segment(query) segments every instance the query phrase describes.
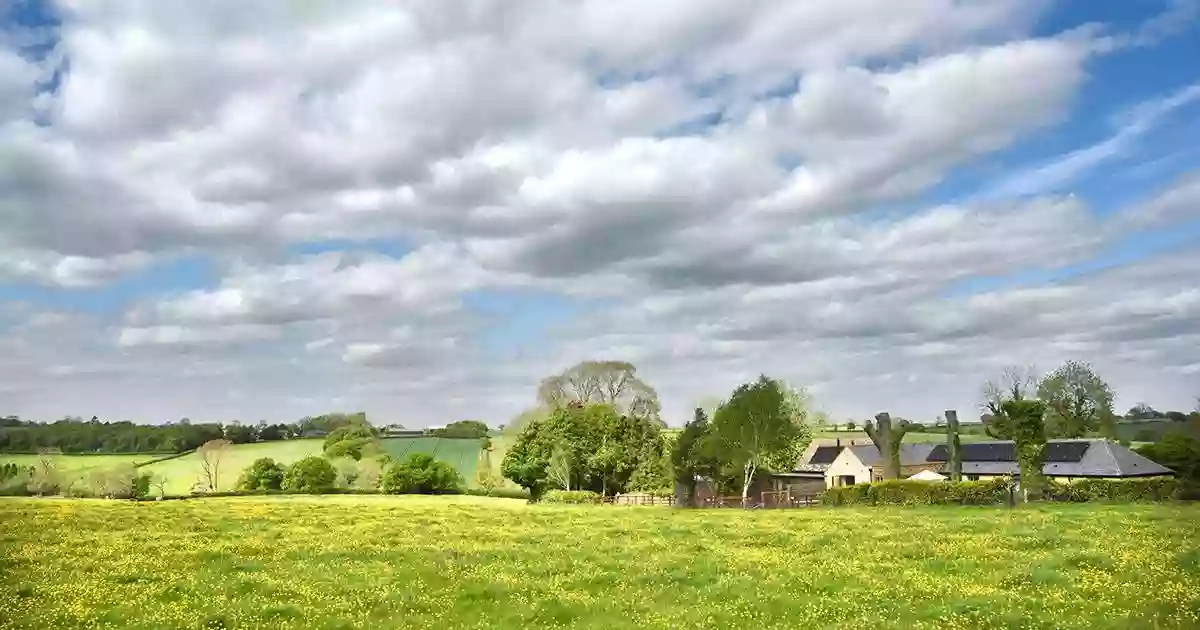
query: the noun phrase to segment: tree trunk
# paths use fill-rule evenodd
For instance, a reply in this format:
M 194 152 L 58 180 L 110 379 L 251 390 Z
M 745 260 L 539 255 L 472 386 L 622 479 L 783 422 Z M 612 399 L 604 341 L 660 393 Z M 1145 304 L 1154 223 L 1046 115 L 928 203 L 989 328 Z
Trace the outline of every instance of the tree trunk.
M 945 416 L 947 427 L 948 461 L 948 467 L 950 475 L 952 481 L 961 481 L 962 477 L 962 451 L 959 430 L 959 422 L 957 416 L 956 410 L 945 410 Z
M 883 476 L 885 480 L 899 479 L 900 475 L 899 441 L 902 436 L 897 436 L 893 430 L 890 415 L 886 411 L 876 415 L 876 421 L 873 426 L 869 421 L 864 427 L 880 454 L 883 464 Z
M 745 472 L 742 496 L 743 507 L 747 507 L 749 503 L 749 489 L 753 479 L 755 468 L 754 464 L 748 463 L 745 466 Z

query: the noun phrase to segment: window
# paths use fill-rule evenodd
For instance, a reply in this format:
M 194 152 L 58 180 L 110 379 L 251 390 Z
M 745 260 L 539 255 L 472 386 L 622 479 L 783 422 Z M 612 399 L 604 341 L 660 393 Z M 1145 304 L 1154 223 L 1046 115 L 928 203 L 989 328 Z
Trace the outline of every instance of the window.
M 966 475 L 966 480 L 969 481 L 978 481 L 979 479 L 979 475 Z

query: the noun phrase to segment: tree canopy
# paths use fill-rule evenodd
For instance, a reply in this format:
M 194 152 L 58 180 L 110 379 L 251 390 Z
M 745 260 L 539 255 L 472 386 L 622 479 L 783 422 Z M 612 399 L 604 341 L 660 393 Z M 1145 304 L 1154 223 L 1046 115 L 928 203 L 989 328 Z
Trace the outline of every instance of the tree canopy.
M 327 458 L 332 459 L 346 457 L 357 461 L 365 457 L 370 457 L 381 453 L 382 449 L 379 445 L 375 429 L 368 425 L 352 424 L 339 427 L 326 436 L 323 447 L 323 452 Z
M 613 406 L 606 404 L 574 404 L 555 410 L 548 417 L 528 423 L 507 452 L 502 464 L 502 475 L 528 490 L 536 498 L 549 489 L 584 489 L 607 495 L 621 493 L 633 488 L 637 479 L 643 484 L 669 484 L 664 467 L 664 446 L 659 425 L 648 418 L 620 414 Z
M 1069 360 L 1042 380 L 1038 388 L 1038 398 L 1046 404 L 1047 416 L 1046 428 L 1049 436 L 1056 438 L 1078 438 L 1097 430 L 1105 423 L 1111 423 L 1114 417 L 1113 406 L 1114 393 L 1110 386 L 1097 375 L 1088 363 Z
M 727 402 L 720 407 L 714 416 L 711 429 L 717 458 L 742 471 L 742 500 L 748 500 L 750 486 L 759 470 L 791 470 L 802 450 L 806 447 L 811 434 L 804 421 L 803 397 L 791 394 L 782 383 L 763 375 L 756 381 L 739 386 Z
M 475 420 L 461 420 L 451 423 L 445 427 L 429 431 L 432 435 L 440 437 L 450 438 L 475 439 L 487 437 L 489 433 L 489 428 L 487 424 L 483 422 Z
M 621 414 L 658 420 L 661 407 L 656 391 L 637 376 L 635 367 L 630 363 L 619 361 L 584 361 L 569 368 L 563 373 L 545 378 L 539 384 L 537 395 L 539 404 L 549 409 L 563 408 L 572 403 L 578 403 L 583 405 L 602 404 L 610 405 Z

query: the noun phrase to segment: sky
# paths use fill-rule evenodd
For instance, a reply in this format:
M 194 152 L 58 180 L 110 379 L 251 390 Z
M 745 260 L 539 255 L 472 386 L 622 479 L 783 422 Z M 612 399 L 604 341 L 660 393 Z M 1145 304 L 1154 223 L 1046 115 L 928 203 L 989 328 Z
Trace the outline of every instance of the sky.
M 694 405 L 764 373 L 808 390 L 816 407 L 843 421 L 882 412 L 928 422 L 946 409 L 978 414 L 981 385 L 1011 364 L 1049 371 L 1067 359 L 1087 361 L 1116 389 L 1119 411 L 1142 401 L 1160 409 L 1191 409 L 1200 391 L 1200 3 L 1194 0 L 743 0 L 399 1 L 335 0 L 5 0 L 0 1 L 0 414 L 47 420 L 69 415 L 148 422 L 289 420 L 336 410 L 365 410 L 376 424 L 430 425 L 471 417 L 499 426 L 534 403 L 537 380 L 585 359 L 630 361 L 661 397 L 664 420 L 682 425 Z

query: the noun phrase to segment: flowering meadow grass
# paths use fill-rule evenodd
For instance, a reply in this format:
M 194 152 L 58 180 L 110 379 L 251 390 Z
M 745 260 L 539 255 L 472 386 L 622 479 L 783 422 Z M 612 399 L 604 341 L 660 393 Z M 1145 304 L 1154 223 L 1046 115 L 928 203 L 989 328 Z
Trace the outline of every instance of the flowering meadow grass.
M 592 628 L 1200 628 L 1200 505 L 1046 505 L 1029 508 L 886 508 L 755 511 L 599 506 L 531 506 L 519 501 L 466 497 L 321 496 L 317 497 L 247 497 L 142 503 L 48 499 L 0 499 L 0 628 L 489 628 L 571 627 Z

